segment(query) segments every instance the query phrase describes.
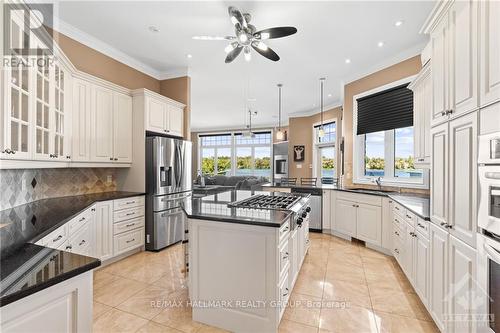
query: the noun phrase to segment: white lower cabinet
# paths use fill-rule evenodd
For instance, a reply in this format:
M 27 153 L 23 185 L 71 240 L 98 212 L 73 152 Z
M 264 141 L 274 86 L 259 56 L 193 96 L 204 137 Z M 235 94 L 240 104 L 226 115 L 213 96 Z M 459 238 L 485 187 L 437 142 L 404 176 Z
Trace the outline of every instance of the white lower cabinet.
M 338 199 L 336 202 L 335 212 L 336 216 L 336 231 L 337 231 L 348 236 L 355 237 L 356 235 L 356 208 L 354 203 L 352 202 Z
M 113 201 L 106 201 L 97 203 L 95 209 L 95 255 L 102 260 L 110 259 L 113 255 Z
M 413 285 L 416 292 L 418 294 L 424 305 L 428 305 L 429 293 L 429 269 L 430 249 L 430 245 L 429 240 L 422 235 L 418 232 L 415 233 L 414 250 L 414 272 Z
M 429 269 L 430 281 L 429 304 L 428 309 L 436 324 L 441 331 L 445 331 L 445 323 L 447 307 L 446 302 L 446 297 L 448 292 L 447 275 L 448 242 L 448 232 L 432 223 L 430 225 L 430 233 L 429 237 L 430 243 L 430 264 Z
M 382 230 L 382 212 L 381 207 L 375 206 L 359 203 L 356 208 L 357 208 L 356 217 L 356 238 L 367 242 L 373 244 L 381 246 L 382 236 L 381 238 Z

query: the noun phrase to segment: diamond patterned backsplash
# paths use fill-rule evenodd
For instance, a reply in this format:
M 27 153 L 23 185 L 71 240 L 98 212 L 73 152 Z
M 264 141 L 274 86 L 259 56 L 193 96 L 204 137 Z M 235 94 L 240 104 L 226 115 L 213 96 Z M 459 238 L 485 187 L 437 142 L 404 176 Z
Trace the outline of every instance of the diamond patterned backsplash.
M 116 182 L 116 176 L 117 170 L 112 168 L 67 168 L 63 169 L 30 169 L 8 170 L 0 170 L 0 210 L 7 209 L 42 199 L 57 197 L 77 195 L 102 192 L 115 191 L 117 187 Z M 108 175 L 112 177 L 111 183 L 107 181 Z

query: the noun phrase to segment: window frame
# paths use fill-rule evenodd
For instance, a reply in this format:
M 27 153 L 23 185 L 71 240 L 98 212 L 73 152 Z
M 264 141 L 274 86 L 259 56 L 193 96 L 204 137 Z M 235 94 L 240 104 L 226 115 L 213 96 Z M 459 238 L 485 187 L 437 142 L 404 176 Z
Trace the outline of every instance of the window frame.
M 237 134 L 244 132 L 244 130 L 239 130 L 219 132 L 198 133 L 198 137 L 197 166 L 197 170 L 201 170 L 202 156 L 202 150 L 205 148 L 214 149 L 214 175 L 219 175 L 217 161 L 218 157 L 217 150 L 220 148 L 230 148 L 231 154 L 231 167 L 230 172 L 226 175 L 235 177 L 237 169 L 237 155 L 236 157 L 237 148 L 251 148 L 251 158 L 252 174 L 247 176 L 255 176 L 255 147 L 261 147 L 270 148 L 270 171 L 269 180 L 272 180 L 274 171 L 273 154 L 273 140 L 274 134 L 273 129 L 259 129 L 253 131 L 258 132 L 270 132 L 270 144 L 237 144 L 236 141 Z M 202 137 L 205 135 L 226 135 L 230 134 L 231 139 L 229 145 L 216 145 L 206 146 L 202 145 Z
M 333 147 L 335 150 L 335 159 L 334 177 L 338 177 L 338 170 L 339 162 L 338 164 L 339 156 L 339 152 L 337 147 L 337 143 L 339 139 L 339 124 L 337 118 L 330 118 L 323 121 L 323 124 L 330 123 L 335 123 L 335 142 L 319 142 L 318 131 L 315 127 L 321 124 L 321 122 L 317 122 L 312 125 L 312 140 L 313 144 L 312 155 L 312 171 L 313 169 L 312 176 L 314 178 L 321 178 L 321 172 L 320 153 L 319 155 L 320 148 L 329 147 Z
M 353 96 L 353 165 L 353 184 L 359 184 L 363 185 L 370 184 L 375 184 L 378 177 L 365 175 L 365 143 L 366 135 L 357 135 L 357 99 L 407 83 L 412 82 L 416 75 L 413 75 L 390 83 L 362 93 L 357 95 Z M 423 177 L 420 179 L 403 178 L 394 176 L 395 166 L 395 130 L 387 130 L 385 133 L 384 150 L 385 166 L 384 171 L 385 175 L 381 179 L 382 186 L 387 186 L 422 189 L 429 189 L 429 169 L 423 169 Z

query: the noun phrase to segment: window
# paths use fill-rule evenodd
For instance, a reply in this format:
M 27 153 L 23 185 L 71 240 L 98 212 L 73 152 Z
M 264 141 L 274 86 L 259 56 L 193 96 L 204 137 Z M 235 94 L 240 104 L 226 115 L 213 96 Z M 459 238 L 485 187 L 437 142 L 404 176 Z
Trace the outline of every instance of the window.
M 253 137 L 244 136 L 240 133 L 229 133 L 213 135 L 200 135 L 199 138 L 200 163 L 199 167 L 203 174 L 216 175 L 257 176 L 262 176 L 271 179 L 272 173 L 271 155 L 272 133 L 269 131 L 256 133 Z
M 319 137 L 319 131 L 321 127 L 321 124 L 314 125 L 314 142 L 315 146 L 313 159 L 314 163 L 315 177 L 326 178 L 336 178 L 336 137 L 337 133 L 336 125 L 336 121 L 331 120 L 324 123 L 323 125 L 324 137 Z
M 413 127 L 407 127 L 405 128 L 401 128 L 395 129 L 395 140 L 394 138 L 395 146 L 395 161 L 394 168 L 395 172 L 394 176 L 401 178 L 422 178 L 422 170 L 416 170 L 414 166 L 414 131 Z
M 385 175 L 385 154 L 384 150 L 385 146 L 385 131 L 380 131 L 382 132 L 369 133 L 365 135 L 365 155 L 364 159 L 365 163 L 364 174 L 365 176 L 382 177 Z

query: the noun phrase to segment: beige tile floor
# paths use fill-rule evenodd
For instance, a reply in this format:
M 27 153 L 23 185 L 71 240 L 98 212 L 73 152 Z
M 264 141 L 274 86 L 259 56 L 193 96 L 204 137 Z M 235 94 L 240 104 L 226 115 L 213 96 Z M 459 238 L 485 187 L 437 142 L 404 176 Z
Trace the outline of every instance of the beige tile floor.
M 428 313 L 397 264 L 392 258 L 366 248 L 362 244 L 348 242 L 332 236 L 311 233 L 311 246 L 290 298 L 290 306 L 286 311 L 280 326 L 280 332 L 377 332 L 438 332 Z M 179 244 L 158 253 L 142 252 L 96 271 L 94 275 L 94 332 L 224 332 L 218 329 L 194 322 L 191 317 L 191 309 L 185 306 L 171 307 L 153 306 L 158 301 L 169 301 L 175 305 L 187 300 L 186 282 L 181 271 L 183 263 L 183 250 Z

